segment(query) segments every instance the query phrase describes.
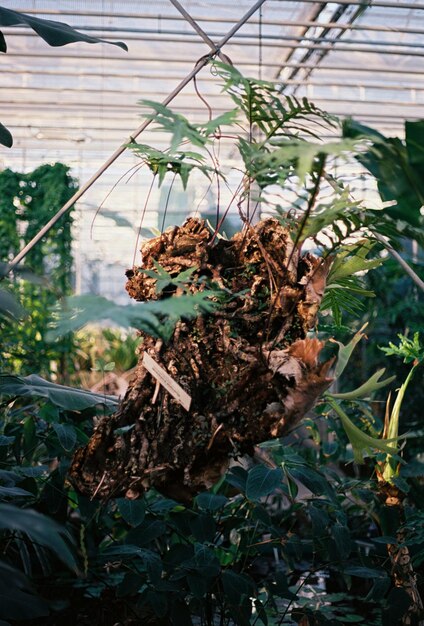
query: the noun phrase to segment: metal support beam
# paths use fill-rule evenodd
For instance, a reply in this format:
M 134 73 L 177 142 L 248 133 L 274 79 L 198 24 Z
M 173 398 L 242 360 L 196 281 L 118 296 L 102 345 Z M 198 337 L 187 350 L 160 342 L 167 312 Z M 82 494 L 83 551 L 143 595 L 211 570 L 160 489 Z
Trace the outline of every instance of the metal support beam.
M 315 55 L 314 67 L 316 67 L 321 64 L 330 51 L 334 48 L 336 42 L 343 37 L 344 44 L 349 42 L 345 39 L 346 30 L 335 31 L 331 29 L 325 28 L 320 35 L 331 40 L 334 43 L 326 50 L 316 52 L 318 53 L 309 52 L 305 55 L 303 61 L 307 61 Z M 349 12 L 349 5 L 341 5 L 335 14 L 333 14 L 333 18 L 337 22 L 347 13 L 347 24 L 353 24 L 356 19 L 362 14 L 363 10 L 361 7 L 357 8 L 353 13 L 353 14 Z M 290 78 L 294 79 L 300 71 L 298 70 L 292 70 L 289 77 Z M 305 71 L 305 77 L 309 78 L 313 70 L 311 69 Z M 293 91 L 293 95 L 298 90 L 296 86 Z
M 337 4 L 347 4 L 353 6 L 359 6 L 364 8 L 368 7 L 379 7 L 396 9 L 403 10 L 401 9 L 412 10 L 424 10 L 424 4 L 419 4 L 407 2 L 389 2 L 386 0 L 368 0 L 368 2 L 364 2 L 363 0 L 337 0 Z M 306 3 L 313 3 L 317 0 L 298 0 L 299 2 Z M 283 3 L 287 0 L 268 0 L 271 2 L 279 3 Z
M 173 29 L 134 29 L 130 31 L 144 36 L 137 37 L 126 36 L 126 40 L 143 41 L 158 41 L 162 42 L 199 44 L 198 38 L 188 38 L 186 32 Z M 284 41 L 304 42 L 314 44 L 337 44 L 338 38 L 331 39 L 325 36 L 312 37 L 305 34 L 311 27 L 304 30 L 304 35 L 262 34 L 262 45 L 272 48 L 289 47 L 284 45 L 278 47 L 274 42 Z M 380 46 L 385 47 L 424 48 L 424 44 L 414 41 L 398 42 L 369 39 L 363 42 L 359 40 L 343 37 L 343 44 Z M 258 40 L 256 35 L 248 33 L 239 33 L 234 36 L 234 40 L 237 40 L 237 45 L 252 46 L 258 46 Z M 18 28 L 4 28 L 3 31 L 7 34 L 9 33 L 15 37 L 38 37 L 37 33 Z M 92 32 L 106 40 L 115 39 L 117 37 L 102 34 L 108 29 L 78 25 L 77 30 Z M 197 24 L 198 29 L 203 33 L 205 42 L 214 50 L 214 43 Z M 222 38 L 222 33 L 212 33 L 213 37 Z M 118 33 L 125 34 L 125 29 L 115 29 Z M 252 41 L 239 41 L 238 38 Z M 325 25 L 323 30 L 330 30 Z M 180 40 L 174 37 L 182 36 Z M 301 47 L 296 45 L 295 49 Z
M 119 17 L 132 19 L 157 17 L 150 14 L 143 14 L 126 12 L 108 13 L 91 11 L 65 10 L 60 9 L 56 10 L 46 9 L 41 8 L 35 9 L 32 5 L 27 9 L 21 9 L 21 11 L 29 14 L 44 15 L 54 15 L 58 17 L 63 16 L 83 15 L 97 17 L 105 16 L 110 17 Z M 391 2 L 387 0 L 373 0 L 369 2 L 369 6 L 374 6 L 386 8 L 405 9 L 424 9 L 424 4 L 420 4 L 403 2 Z M 337 4 L 347 4 L 361 6 L 367 6 L 367 3 L 362 0 L 337 0 Z M 220 21 L 228 23 L 232 20 L 228 18 L 205 18 L 195 17 L 196 21 Z M 269 0 L 270 3 L 285 3 L 287 0 Z M 318 0 L 297 0 L 300 2 L 315 2 Z M 158 15 L 162 19 L 168 19 L 163 15 Z M 174 16 L 170 16 L 169 19 L 178 19 Z M 258 20 L 252 20 L 252 23 L 258 23 Z M 228 8 L 228 3 L 225 4 Z
M 319 69 L 328 70 L 332 70 L 340 72 L 370 72 L 380 74 L 400 74 L 403 76 L 407 74 L 423 76 L 423 70 L 418 68 L 409 69 L 405 67 L 398 69 L 391 67 L 385 67 L 359 64 L 361 65 L 332 65 L 321 65 Z M 137 63 L 144 61 L 151 63 L 168 64 L 189 63 L 193 59 L 182 58 L 168 59 L 137 56 L 128 56 L 124 57 L 117 57 L 113 59 L 108 59 L 109 63 L 127 64 L 133 61 Z M 104 61 L 104 57 L 80 54 L 67 54 L 62 57 L 68 59 L 95 61 Z M 31 52 L 31 58 L 35 58 L 54 59 L 53 53 L 49 54 L 44 52 Z M 257 67 L 257 60 L 250 61 L 237 61 L 237 66 L 250 67 Z M 7 58 L 15 57 L 17 58 L 28 57 L 28 53 L 16 52 L 7 52 Z M 347 48 L 346 52 L 376 52 L 382 54 L 386 53 L 382 51 Z M 287 63 L 287 67 L 294 67 L 315 68 L 306 63 Z M 281 62 L 276 63 L 264 62 L 264 67 L 275 68 L 281 67 Z M 424 56 L 420 53 L 416 54 L 412 52 L 399 52 L 394 54 L 417 56 Z M 289 48 L 291 45 L 285 45 L 284 48 Z M 336 48 L 340 51 L 340 45 Z
M 424 29 L 404 26 L 402 28 L 392 27 L 386 25 L 352 24 L 340 24 L 336 22 L 321 22 L 302 20 L 291 20 L 281 19 L 275 20 L 263 18 L 261 22 L 263 26 L 283 26 L 329 28 L 352 30 L 419 34 L 424 34 Z M 184 21 L 184 17 L 176 15 L 150 14 L 144 13 L 136 13 L 92 11 L 68 10 L 56 10 L 40 8 L 36 9 L 20 9 L 27 14 L 42 15 L 49 15 L 58 17 L 65 16 L 73 16 L 90 17 L 122 19 L 158 21 L 162 22 L 171 21 Z M 191 16 L 196 22 L 219 23 L 225 24 L 231 22 L 230 18 L 214 16 L 212 17 L 199 16 Z M 250 19 L 249 24 L 259 25 L 259 19 Z M 114 27 L 109 27 L 103 26 L 101 30 L 109 30 Z M 115 30 L 122 30 L 116 27 Z
M 140 109 L 140 105 L 120 102 L 100 104 L 96 102 L 89 101 L 85 102 L 77 101 L 72 103 L 56 101 L 52 102 L 51 99 L 41 101 L 33 102 L 31 106 L 32 111 L 36 106 L 49 107 L 55 109 L 59 106 L 63 109 L 71 109 L 83 111 L 84 109 L 105 110 L 130 111 L 136 111 Z M 358 106 L 367 105 L 389 106 L 410 107 L 416 107 L 422 110 L 423 106 L 421 102 L 402 102 L 382 100 L 364 100 L 344 98 L 328 98 L 321 96 L 315 96 L 313 102 L 328 103 L 350 103 Z M 6 107 L 11 105 L 16 106 L 28 106 L 23 100 L 8 100 L 0 100 L 0 106 Z M 215 112 L 228 110 L 227 109 L 213 106 Z M 187 110 L 187 107 L 178 106 L 174 110 Z M 193 94 L 188 94 L 189 98 L 193 99 Z M 188 110 L 195 110 L 190 105 Z M 136 136 L 132 135 L 133 139 Z
M 216 51 L 216 47 L 214 43 L 178 1 L 179 0 L 170 0 L 171 4 L 180 12 L 185 19 L 194 29 L 203 40 L 211 49 L 214 54 Z M 218 55 L 222 62 L 227 63 L 228 59 L 218 50 Z
M 424 80 L 421 85 L 415 83 L 407 85 L 388 83 L 362 82 L 358 82 L 335 80 L 312 80 L 306 79 L 292 80 L 288 79 L 282 81 L 283 86 L 326 87 L 330 88 L 335 87 L 339 88 L 362 89 L 374 89 L 384 91 L 411 91 L 420 92 L 424 91 Z M 122 89 L 93 88 L 53 87 L 41 87 L 36 84 L 33 86 L 12 86 L 13 91 L 23 91 L 26 93 L 33 91 L 37 93 L 55 93 L 60 95 L 69 93 L 86 94 L 122 95 Z M 208 93 L 206 98 L 211 99 L 229 97 L 224 93 Z M 125 89 L 125 94 L 127 98 L 134 96 L 139 97 L 140 93 L 139 90 L 135 90 Z M 143 97 L 157 97 L 159 90 L 147 91 L 143 89 Z M 164 76 L 147 77 L 147 80 L 164 80 Z M 192 97 L 194 92 L 189 92 L 187 96 Z M 215 80 L 212 76 L 208 82 Z M 98 75 L 100 79 L 102 75 Z
M 409 56 L 424 56 L 424 54 L 415 49 L 424 49 L 424 44 L 375 42 L 381 48 L 370 47 L 367 42 L 362 42 L 354 40 L 345 40 L 353 43 L 346 45 L 335 44 L 334 41 L 325 39 L 320 43 L 302 43 L 309 40 L 302 37 L 298 37 L 281 36 L 276 40 L 287 42 L 299 39 L 299 43 L 283 43 L 280 45 L 270 42 L 263 42 L 261 47 L 276 49 L 297 49 L 330 51 L 334 49 L 338 52 L 359 52 L 369 54 Z M 143 41 L 153 41 L 161 43 L 192 44 L 196 45 L 200 42 L 196 39 L 152 36 L 143 38 Z M 260 46 L 255 42 L 244 40 L 237 41 L 236 45 L 251 48 Z M 86 58 L 94 60 L 104 60 L 104 57 L 98 56 L 74 56 L 66 54 L 62 58 Z M 54 58 L 54 53 L 42 55 L 36 54 L 31 54 L 31 57 L 40 56 L 44 56 L 48 58 Z M 8 56 L 28 56 L 27 54 L 17 53 L 8 53 Z M 136 57 L 127 57 L 121 60 L 123 61 L 140 60 Z M 162 57 L 157 59 L 159 63 L 169 62 L 169 60 Z M 118 60 L 116 59 L 108 59 L 108 62 Z M 389 47 L 402 49 L 387 49 Z M 276 67 L 281 67 L 281 61 Z M 148 61 L 155 61 L 152 59 L 145 59 Z M 318 42 L 320 38 L 315 38 Z M 313 42 L 314 38 L 309 39 Z

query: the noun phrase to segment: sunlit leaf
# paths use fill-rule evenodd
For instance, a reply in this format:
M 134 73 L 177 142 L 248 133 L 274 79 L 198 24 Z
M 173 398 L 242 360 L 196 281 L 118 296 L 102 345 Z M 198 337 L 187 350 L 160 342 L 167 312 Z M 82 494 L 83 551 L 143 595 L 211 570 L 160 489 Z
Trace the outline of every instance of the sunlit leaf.
M 355 462 L 360 463 L 364 463 L 364 454 L 367 453 L 372 457 L 375 450 L 385 452 L 389 455 L 393 456 L 397 453 L 390 444 L 398 440 L 396 439 L 384 440 L 372 437 L 363 431 L 355 425 L 342 409 L 336 400 L 332 399 L 330 395 L 325 396 L 328 403 L 338 416 L 340 420 L 352 446 Z
M 374 392 L 386 386 L 395 380 L 396 376 L 392 376 L 384 380 L 379 379 L 385 374 L 385 368 L 379 370 L 374 374 L 364 383 L 359 387 L 349 392 L 335 393 L 331 393 L 331 397 L 342 400 L 352 400 L 360 398 L 367 398 Z
M 365 323 L 361 328 L 354 336 L 348 344 L 344 346 L 340 341 L 331 340 L 339 345 L 339 349 L 337 361 L 335 369 L 333 375 L 335 379 L 339 378 L 343 372 L 346 367 L 354 349 L 358 343 L 365 335 L 363 331 L 367 326 L 369 324 Z

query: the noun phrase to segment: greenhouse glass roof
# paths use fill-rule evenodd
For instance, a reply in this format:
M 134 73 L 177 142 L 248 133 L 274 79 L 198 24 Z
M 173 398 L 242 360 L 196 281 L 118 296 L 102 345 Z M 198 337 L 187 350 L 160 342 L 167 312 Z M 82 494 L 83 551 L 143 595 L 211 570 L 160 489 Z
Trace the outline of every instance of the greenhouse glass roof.
M 221 0 L 2 0 L 2 6 L 43 18 L 66 22 L 81 31 L 112 41 L 124 41 L 128 46 L 128 52 L 111 45 L 79 43 L 53 49 L 24 26 L 4 29 L 8 45 L 7 55 L 2 55 L 0 108 L 2 122 L 14 133 L 13 149 L 1 149 L 0 167 L 29 170 L 44 162 L 62 161 L 70 165 L 75 175 L 83 184 L 132 133 L 141 124 L 139 99 L 163 101 L 193 69 L 199 59 L 210 52 L 206 37 L 216 44 L 229 34 L 236 24 L 240 26 L 221 50 L 241 72 L 251 76 L 280 81 L 282 93 L 307 97 L 320 107 L 340 116 L 348 115 L 389 135 L 402 135 L 404 120 L 423 118 L 424 104 L 424 4 L 417 1 L 378 0 L 367 2 L 328 2 L 275 0 L 226 2 Z M 84 196 L 79 206 L 79 267 L 106 256 L 121 269 L 130 263 L 128 248 L 134 245 L 134 224 L 146 197 L 147 175 L 142 171 L 117 183 L 138 162 L 133 154 L 125 152 Z M 210 67 L 206 66 L 199 73 L 195 83 L 192 79 L 173 100 L 171 107 L 195 121 L 208 119 L 207 101 L 215 116 L 232 106 Z M 163 194 L 158 190 L 143 226 L 158 226 L 158 210 Z M 90 224 L 101 202 L 106 210 L 117 212 L 125 218 L 120 224 L 100 212 L 91 234 Z M 166 137 L 147 129 L 141 141 L 165 148 Z M 176 203 L 179 216 L 190 211 L 181 201 Z M 80 270 L 79 287 L 86 281 Z

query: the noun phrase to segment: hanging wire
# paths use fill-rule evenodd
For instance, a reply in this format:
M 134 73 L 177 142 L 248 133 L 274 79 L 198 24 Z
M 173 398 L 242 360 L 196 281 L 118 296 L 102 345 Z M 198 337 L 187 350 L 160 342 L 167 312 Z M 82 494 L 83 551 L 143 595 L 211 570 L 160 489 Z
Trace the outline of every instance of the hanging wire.
M 258 76 L 259 80 L 262 80 L 263 54 L 262 39 L 263 38 L 262 29 L 263 25 L 262 21 L 263 15 L 263 6 L 261 5 L 259 9 L 258 32 L 259 46 L 258 69 Z
M 139 227 L 137 233 L 136 241 L 134 251 L 132 263 L 132 267 L 135 268 L 136 261 L 136 257 L 138 250 L 139 241 L 141 236 L 142 229 L 145 216 L 149 202 L 151 193 L 156 179 L 156 175 L 153 176 L 145 201 L 140 219 Z
M 168 209 L 171 194 L 176 178 L 176 173 L 174 173 L 167 195 L 167 196 L 164 209 L 162 222 L 160 230 L 162 234 L 164 231 Z

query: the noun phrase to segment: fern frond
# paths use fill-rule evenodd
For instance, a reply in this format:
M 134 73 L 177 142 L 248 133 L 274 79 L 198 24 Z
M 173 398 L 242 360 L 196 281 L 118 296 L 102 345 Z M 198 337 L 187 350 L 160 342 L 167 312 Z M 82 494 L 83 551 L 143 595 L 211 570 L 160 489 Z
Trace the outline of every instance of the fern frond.
M 355 279 L 344 279 L 335 284 L 329 284 L 322 299 L 320 311 L 330 310 L 336 327 L 341 328 L 342 322 L 343 312 L 353 315 L 357 315 L 363 311 L 365 307 L 358 295 L 371 297 L 375 296 L 372 292 L 362 289 Z
M 265 136 L 267 141 L 272 137 L 287 136 L 286 127 L 291 121 L 291 133 L 296 127 L 296 120 L 307 121 L 308 125 L 317 123 L 325 126 L 326 130 L 339 124 L 337 118 L 321 110 L 306 98 L 299 99 L 294 96 L 285 96 L 281 94 L 277 85 L 273 83 L 243 76 L 237 69 L 232 66 L 216 61 L 214 67 L 221 78 L 224 82 L 223 91 L 227 92 L 232 99 L 244 114 L 249 124 L 255 125 Z M 302 125 L 296 130 L 305 135 L 314 134 L 308 127 Z
M 167 173 L 171 173 L 180 177 L 185 190 L 191 172 L 195 169 L 201 171 L 210 181 L 215 170 L 204 163 L 205 157 L 201 154 L 191 151 L 178 152 L 161 151 L 145 144 L 141 144 L 133 142 L 126 145 L 146 164 L 153 174 L 158 176 L 158 182 L 160 187 Z
M 203 147 L 209 142 L 211 137 L 221 125 L 230 125 L 235 123 L 238 113 L 238 109 L 233 109 L 202 125 L 192 123 L 183 115 L 176 113 L 166 106 L 151 100 L 140 100 L 139 104 L 153 110 L 153 112 L 144 114 L 145 118 L 153 121 L 158 130 L 167 132 L 171 134 L 170 152 L 173 153 L 177 150 L 183 141 L 187 140 L 193 145 L 199 147 Z

